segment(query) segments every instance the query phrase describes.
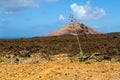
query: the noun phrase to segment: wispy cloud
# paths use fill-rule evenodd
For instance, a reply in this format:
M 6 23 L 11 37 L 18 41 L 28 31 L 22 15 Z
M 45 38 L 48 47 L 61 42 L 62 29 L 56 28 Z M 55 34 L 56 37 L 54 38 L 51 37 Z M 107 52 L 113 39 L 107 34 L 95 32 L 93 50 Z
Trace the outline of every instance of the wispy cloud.
M 104 9 L 97 7 L 91 7 L 91 5 L 89 1 L 84 5 L 79 5 L 76 3 L 71 4 L 70 7 L 73 13 L 77 19 L 82 20 L 90 20 L 99 19 L 107 15 L 106 14 L 106 13 Z
M 1 0 L 0 3 L 0 10 L 2 13 L 9 14 L 13 14 L 27 8 L 29 8 L 39 6 L 33 1 L 35 0 Z
M 38 8 L 39 6 L 39 2 L 43 1 L 50 2 L 55 2 L 59 0 L 0 0 L 0 13 L 9 14 L 14 14 L 25 9 L 30 8 Z
M 0 23 L 4 24 L 8 23 L 8 20 L 4 18 L 1 18 L 0 21 Z
M 66 18 L 65 18 L 63 14 L 60 14 L 59 17 L 59 21 L 64 22 Z

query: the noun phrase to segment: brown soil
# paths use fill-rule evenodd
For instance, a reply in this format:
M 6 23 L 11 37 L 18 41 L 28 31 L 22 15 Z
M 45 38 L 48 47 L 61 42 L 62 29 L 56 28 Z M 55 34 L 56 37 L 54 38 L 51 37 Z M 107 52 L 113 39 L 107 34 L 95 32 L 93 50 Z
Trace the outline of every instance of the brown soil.
M 120 63 L 118 62 L 87 62 L 79 62 L 59 61 L 46 61 L 42 62 L 34 64 L 18 64 L 0 65 L 0 80 L 120 80 Z

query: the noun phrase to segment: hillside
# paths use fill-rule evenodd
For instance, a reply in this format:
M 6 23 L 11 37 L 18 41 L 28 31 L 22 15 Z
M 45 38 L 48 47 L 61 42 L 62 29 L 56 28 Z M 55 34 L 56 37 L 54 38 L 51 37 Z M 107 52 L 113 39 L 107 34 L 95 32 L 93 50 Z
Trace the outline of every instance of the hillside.
M 83 25 L 85 24 L 76 23 L 78 22 L 73 22 L 69 24 L 51 33 L 44 36 L 62 36 L 73 35 L 77 35 L 75 34 L 79 35 L 90 34 L 99 34 L 101 33 L 97 32 L 91 28 L 87 26 Z

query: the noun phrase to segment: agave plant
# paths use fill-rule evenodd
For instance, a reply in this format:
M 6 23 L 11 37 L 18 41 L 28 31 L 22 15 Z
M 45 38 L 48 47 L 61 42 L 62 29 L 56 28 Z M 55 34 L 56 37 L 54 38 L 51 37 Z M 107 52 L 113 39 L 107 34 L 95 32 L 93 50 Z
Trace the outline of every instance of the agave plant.
M 77 57 L 79 60 L 80 61 L 88 60 L 94 55 L 89 55 L 89 56 L 84 54 L 82 49 L 81 44 L 79 38 L 79 36 L 75 27 L 74 22 L 76 22 L 76 18 L 75 20 L 74 15 L 71 14 L 70 17 L 70 22 L 72 25 L 72 29 L 74 30 L 76 34 L 75 34 L 77 42 L 78 42 L 79 50 L 79 55 L 78 53 Z M 84 31 L 88 32 L 88 31 L 87 27 L 84 27 L 84 24 L 80 24 L 82 25 L 79 27 L 81 27 L 83 32 L 86 32 Z M 88 43 L 88 39 L 86 34 L 84 34 L 84 35 L 86 39 L 87 45 Z M 91 53 L 90 50 L 89 53 Z M 72 23 L 73 23 L 74 24 L 72 24 Z

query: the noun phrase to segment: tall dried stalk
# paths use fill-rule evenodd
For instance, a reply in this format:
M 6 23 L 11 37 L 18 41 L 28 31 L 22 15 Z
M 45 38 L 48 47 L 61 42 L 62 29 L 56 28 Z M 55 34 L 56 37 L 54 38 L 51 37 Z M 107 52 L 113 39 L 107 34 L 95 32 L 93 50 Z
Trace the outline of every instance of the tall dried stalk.
M 81 47 L 81 45 L 78 34 L 77 35 L 77 30 L 75 28 L 73 23 L 72 29 L 73 27 L 73 31 L 74 29 L 76 34 L 75 35 L 78 43 L 80 54 L 83 55 L 83 51 Z
M 72 28 L 74 30 L 75 30 L 76 35 L 75 35 L 78 43 L 80 54 L 83 55 L 83 50 L 82 50 L 80 42 L 79 37 L 77 33 L 77 29 L 76 31 L 75 27 L 73 23 Z M 76 22 L 76 20 L 73 14 L 70 14 L 69 19 L 71 24 L 74 22 Z
M 88 39 L 87 34 L 84 34 L 86 40 L 86 44 L 89 45 L 89 44 L 88 41 L 89 43 Z M 88 53 L 91 54 L 90 47 L 88 45 Z

